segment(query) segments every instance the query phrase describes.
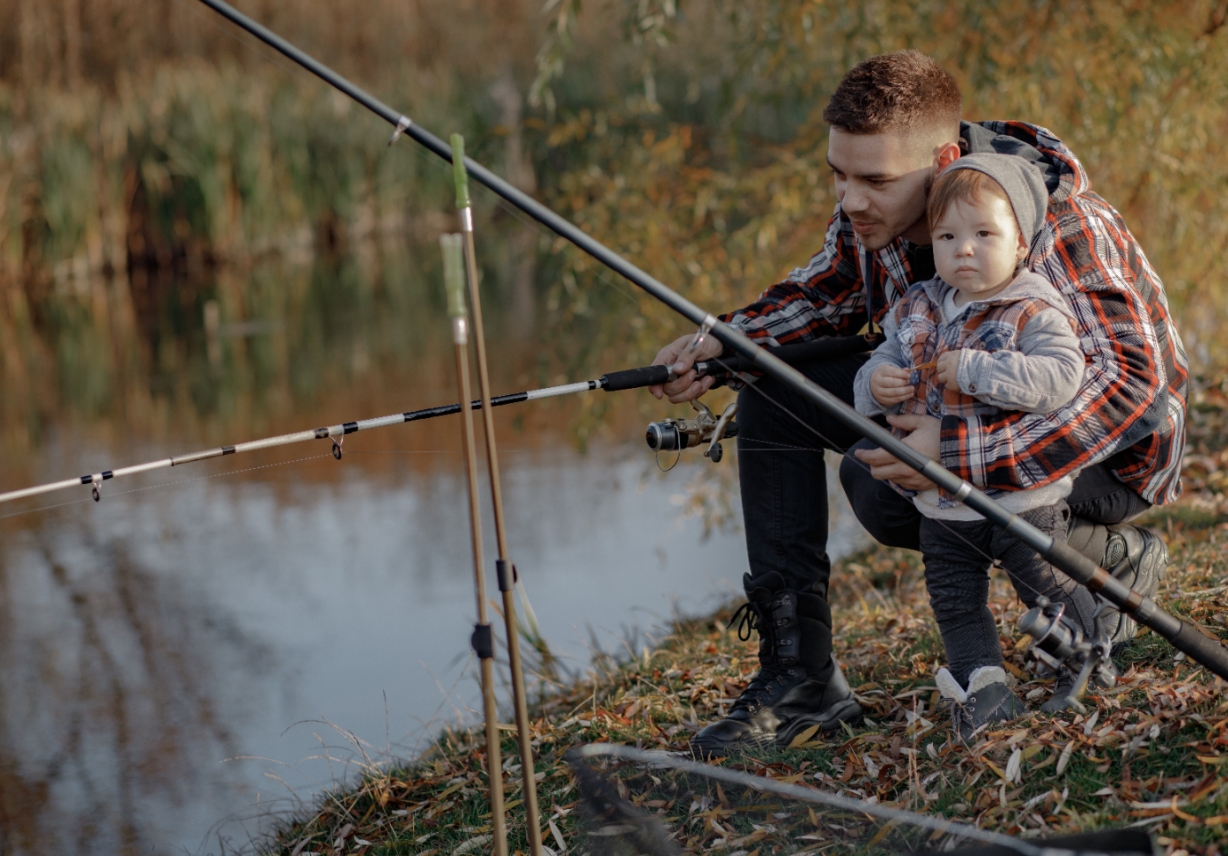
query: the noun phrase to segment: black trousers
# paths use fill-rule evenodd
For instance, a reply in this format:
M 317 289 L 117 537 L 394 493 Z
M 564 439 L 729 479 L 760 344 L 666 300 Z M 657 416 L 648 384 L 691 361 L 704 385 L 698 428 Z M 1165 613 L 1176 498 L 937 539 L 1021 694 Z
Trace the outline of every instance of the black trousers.
M 750 572 L 745 579 L 747 592 L 757 587 L 759 578 L 772 571 L 782 575 L 787 589 L 813 592 L 826 599 L 831 565 L 826 552 L 828 533 L 828 502 L 824 450 L 843 452 L 874 446 L 795 391 L 767 376 L 744 388 L 739 395 L 738 448 L 741 492 Z M 840 466 L 840 479 L 856 516 L 875 539 L 887 545 L 920 550 L 920 514 L 910 500 L 869 475 L 868 467 L 848 453 Z M 1101 465 L 1084 469 L 1076 478 L 1071 496 L 1066 500 L 1074 516 L 1102 524 L 1124 523 L 1150 506 Z M 852 381 L 869 354 L 857 354 L 798 366 L 810 379 L 852 406 Z M 1071 545 L 1099 564 L 1106 546 L 1102 537 Z
M 923 517 L 920 523 L 920 541 L 930 602 L 944 642 L 949 669 L 961 686 L 967 686 L 970 673 L 982 666 L 1002 666 L 1002 650 L 993 614 L 988 607 L 990 562 L 1000 563 L 1024 604 L 1032 608 L 1041 596 L 1065 607 L 1065 613 L 1080 625 L 1089 637 L 1095 634 L 1095 601 L 1088 590 L 1057 570 L 1029 546 L 985 520 L 938 520 Z M 1020 517 L 1057 541 L 1065 541 L 1070 517 L 1065 501 L 1021 513 Z

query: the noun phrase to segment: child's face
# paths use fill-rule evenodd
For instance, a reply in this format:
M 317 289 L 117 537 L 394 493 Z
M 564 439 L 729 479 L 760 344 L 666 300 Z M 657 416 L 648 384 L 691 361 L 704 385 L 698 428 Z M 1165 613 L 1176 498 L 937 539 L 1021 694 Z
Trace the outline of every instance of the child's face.
M 993 297 L 1013 281 L 1016 265 L 1026 254 L 1027 248 L 1022 239 L 1011 206 L 1005 198 L 993 193 L 982 193 L 980 199 L 955 201 L 931 229 L 936 270 L 942 279 L 958 291 L 957 302 L 961 304 L 971 300 Z

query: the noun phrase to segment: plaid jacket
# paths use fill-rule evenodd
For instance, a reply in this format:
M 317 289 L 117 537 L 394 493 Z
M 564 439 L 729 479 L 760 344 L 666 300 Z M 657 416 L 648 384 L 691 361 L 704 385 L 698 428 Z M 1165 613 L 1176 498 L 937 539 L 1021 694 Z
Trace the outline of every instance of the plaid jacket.
M 1168 503 L 1180 496 L 1180 467 L 1184 449 L 1188 370 L 1184 348 L 1172 320 L 1161 281 L 1117 212 L 1093 191 L 1082 165 L 1058 138 L 1044 128 L 1019 122 L 963 123 L 964 148 L 968 151 L 995 151 L 1029 157 L 1048 173 L 1050 201 L 1045 224 L 1027 256 L 1027 265 L 1053 283 L 1069 301 L 1089 366 L 1074 402 L 1052 414 L 948 415 L 942 419 L 941 465 L 981 489 L 1018 490 L 1044 485 L 1086 466 L 1105 461 L 1118 478 L 1150 503 Z M 849 220 L 837 204 L 823 247 L 807 264 L 761 294 L 755 302 L 722 318 L 753 338 L 781 344 L 826 336 L 855 334 L 872 318 L 876 323 L 904 295 L 910 283 L 931 274 L 915 275 L 914 246 L 902 237 L 877 252 L 867 252 L 856 239 Z
M 937 380 L 937 369 L 932 365 L 939 356 L 949 351 L 967 349 L 990 352 L 1019 350 L 1019 339 L 1029 322 L 1043 311 L 1052 309 L 1062 299 L 1053 291 L 1051 302 L 1033 293 L 974 302 L 974 307 L 958 318 L 955 323 L 943 323 L 940 305 L 942 280 L 936 279 L 914 285 L 895 307 L 895 337 L 912 372 L 910 383 L 916 388 L 914 397 L 900 405 L 894 412 L 942 417 L 949 415 L 968 417 L 991 418 L 1002 415 L 1003 408 L 965 393 L 955 384 L 944 385 Z

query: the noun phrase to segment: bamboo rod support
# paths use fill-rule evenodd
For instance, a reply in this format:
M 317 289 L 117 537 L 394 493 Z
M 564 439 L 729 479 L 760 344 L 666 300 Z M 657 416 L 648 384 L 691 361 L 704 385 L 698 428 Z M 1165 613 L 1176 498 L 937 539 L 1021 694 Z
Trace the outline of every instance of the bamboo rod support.
M 516 570 L 509 557 L 494 423 L 490 403 L 491 397 L 476 256 L 472 211 L 469 199 L 467 174 L 464 163 L 463 137 L 453 133 L 451 140 L 458 209 L 461 222 L 477 364 L 489 479 L 498 550 L 498 579 L 502 597 L 514 706 L 522 768 L 523 788 L 527 833 L 531 856 L 542 856 L 540 819 L 526 690 L 522 665 L 514 593 Z
M 480 493 L 473 413 L 470 405 L 471 387 L 469 374 L 467 322 L 464 305 L 461 238 L 457 235 L 443 235 L 440 240 L 444 263 L 448 310 L 453 334 L 459 394 L 462 405 L 463 442 L 467 477 L 471 539 L 474 567 L 478 622 L 471 642 L 479 658 L 487 754 L 487 766 L 492 824 L 494 856 L 507 856 L 507 837 L 502 775 L 502 766 L 493 669 L 493 641 L 487 611 L 481 526 Z

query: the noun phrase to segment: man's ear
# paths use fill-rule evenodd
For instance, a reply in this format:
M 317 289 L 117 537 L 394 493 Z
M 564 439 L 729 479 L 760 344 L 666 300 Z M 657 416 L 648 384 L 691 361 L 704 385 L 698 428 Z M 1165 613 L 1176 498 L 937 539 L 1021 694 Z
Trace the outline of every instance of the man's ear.
M 1017 261 L 1023 261 L 1026 257 L 1029 250 L 1029 246 L 1025 240 L 1022 232 L 1017 229 L 1017 242 L 1016 255 Z
M 935 151 L 933 170 L 935 177 L 948 166 L 960 157 L 960 150 L 958 142 L 949 142 L 938 147 Z

